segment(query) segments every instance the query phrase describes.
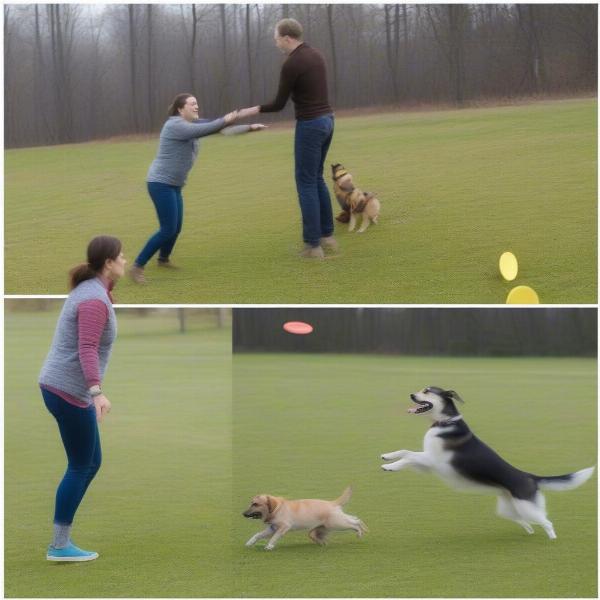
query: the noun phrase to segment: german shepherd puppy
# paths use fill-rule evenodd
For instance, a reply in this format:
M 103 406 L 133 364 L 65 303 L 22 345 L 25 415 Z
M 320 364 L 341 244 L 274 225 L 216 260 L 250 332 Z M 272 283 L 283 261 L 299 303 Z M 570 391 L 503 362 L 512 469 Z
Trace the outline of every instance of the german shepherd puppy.
M 356 214 L 362 215 L 362 222 L 358 232 L 364 232 L 368 227 L 371 221 L 377 225 L 380 209 L 380 201 L 370 192 L 365 192 L 354 186 L 352 176 L 340 163 L 331 165 L 334 188 L 335 195 L 342 211 L 336 218 L 339 222 L 345 223 L 349 223 L 349 231 L 353 231 L 356 226 Z

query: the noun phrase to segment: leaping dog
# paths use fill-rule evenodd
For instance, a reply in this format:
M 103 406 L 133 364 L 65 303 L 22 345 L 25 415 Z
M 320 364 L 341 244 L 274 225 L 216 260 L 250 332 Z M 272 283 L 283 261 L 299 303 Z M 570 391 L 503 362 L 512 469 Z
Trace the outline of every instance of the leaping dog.
M 498 496 L 497 512 L 499 516 L 516 522 L 530 534 L 534 533 L 532 525 L 540 525 L 551 540 L 557 538 L 552 523 L 547 517 L 544 496 L 540 490 L 571 490 L 585 483 L 593 475 L 594 467 L 586 468 L 566 475 L 556 476 L 537 476 L 513 467 L 474 435 L 455 406 L 455 401 L 463 401 L 454 390 L 444 390 L 438 387 L 428 387 L 409 396 L 416 405 L 407 411 L 413 414 L 426 415 L 434 422 L 425 435 L 423 453 L 404 450 L 383 454 L 381 458 L 392 463 L 381 465 L 385 471 L 399 471 L 409 466 L 418 471 L 433 472 L 449 484 L 459 489 L 468 489 L 481 492 L 492 492 Z

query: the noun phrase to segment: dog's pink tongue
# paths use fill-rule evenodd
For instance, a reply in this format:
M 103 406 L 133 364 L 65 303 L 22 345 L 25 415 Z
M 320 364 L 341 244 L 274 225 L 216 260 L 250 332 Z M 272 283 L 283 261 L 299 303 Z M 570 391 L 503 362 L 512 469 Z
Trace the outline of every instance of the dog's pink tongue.
M 407 412 L 413 414 L 417 412 L 418 408 L 419 407 L 411 407 L 407 409 Z

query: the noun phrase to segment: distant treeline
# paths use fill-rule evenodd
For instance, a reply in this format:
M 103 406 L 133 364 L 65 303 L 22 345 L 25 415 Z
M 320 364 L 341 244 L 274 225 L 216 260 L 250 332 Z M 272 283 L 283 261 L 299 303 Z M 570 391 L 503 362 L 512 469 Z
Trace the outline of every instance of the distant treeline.
M 592 308 L 408 308 L 306 308 L 235 309 L 233 317 L 233 352 L 306 352 L 373 353 L 442 356 L 597 356 L 597 310 Z M 286 321 L 308 321 L 314 328 L 314 332 L 307 335 L 294 335 L 285 332 L 281 327 Z
M 321 49 L 327 59 L 331 99 L 335 108 L 448 103 L 459 106 L 478 100 L 589 92 L 597 87 L 597 4 L 436 5 L 432 4 L 324 4 L 98 5 L 52 4 L 9 5 L 4 5 L 5 75 L 5 145 L 11 147 L 64 143 L 159 130 L 167 107 L 175 93 L 186 91 L 197 95 L 206 116 L 218 116 L 235 108 L 269 101 L 275 96 L 282 56 L 273 43 L 273 25 L 282 17 L 293 16 L 304 25 L 306 42 Z M 274 118 L 290 118 L 290 108 Z

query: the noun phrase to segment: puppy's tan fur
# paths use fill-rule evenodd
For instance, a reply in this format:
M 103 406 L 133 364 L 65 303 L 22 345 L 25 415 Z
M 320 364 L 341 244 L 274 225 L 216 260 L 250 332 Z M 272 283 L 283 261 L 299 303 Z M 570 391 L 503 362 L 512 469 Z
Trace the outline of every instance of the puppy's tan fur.
M 325 544 L 328 533 L 333 530 L 355 530 L 359 538 L 368 530 L 365 524 L 357 517 L 344 513 L 342 508 L 350 499 L 352 491 L 349 486 L 338 499 L 331 501 L 314 499 L 288 500 L 284 498 L 270 495 L 258 495 L 253 498 L 250 505 L 242 515 L 249 518 L 260 518 L 267 526 L 264 530 L 254 535 L 246 542 L 246 546 L 251 546 L 261 539 L 270 538 L 264 549 L 269 550 L 273 549 L 278 540 L 290 530 L 308 529 L 310 539 L 320 545 Z
M 371 221 L 377 225 L 380 209 L 380 201 L 370 192 L 364 192 L 354 185 L 352 175 L 340 164 L 335 164 L 330 166 L 332 167 L 332 176 L 334 183 L 334 193 L 343 212 L 338 215 L 337 220 L 341 222 L 349 222 L 349 231 L 353 231 L 356 226 L 356 215 L 362 215 L 362 222 L 358 232 L 364 232 L 368 227 Z

